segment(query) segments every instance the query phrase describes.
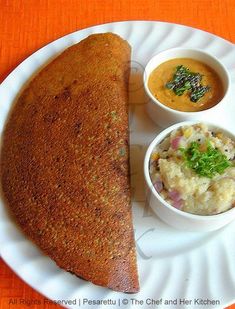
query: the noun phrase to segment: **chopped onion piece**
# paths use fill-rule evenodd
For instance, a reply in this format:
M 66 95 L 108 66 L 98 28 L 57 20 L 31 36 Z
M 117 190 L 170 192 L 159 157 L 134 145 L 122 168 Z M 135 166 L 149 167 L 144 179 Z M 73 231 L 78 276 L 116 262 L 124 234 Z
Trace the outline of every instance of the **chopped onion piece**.
M 173 207 L 174 207 L 178 209 L 180 209 L 181 208 L 183 204 L 183 200 L 181 199 L 177 201 L 173 201 L 173 205 L 172 203 Z
M 168 192 L 169 196 L 172 200 L 173 201 L 177 202 L 181 200 L 181 196 L 179 192 L 177 190 L 173 190 Z
M 177 150 L 179 147 L 180 142 L 182 138 L 182 136 L 178 136 L 176 137 L 171 141 L 171 145 L 172 149 Z
M 156 181 L 154 185 L 154 189 L 155 188 L 157 192 L 161 192 L 163 189 L 163 184 L 161 180 L 160 179 Z

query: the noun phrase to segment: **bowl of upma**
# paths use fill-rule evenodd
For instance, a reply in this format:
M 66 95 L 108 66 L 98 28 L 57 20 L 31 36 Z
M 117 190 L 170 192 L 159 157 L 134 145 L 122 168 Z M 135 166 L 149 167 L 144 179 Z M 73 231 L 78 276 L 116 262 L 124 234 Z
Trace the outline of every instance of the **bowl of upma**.
M 145 158 L 144 165 L 144 171 L 147 188 L 147 196 L 150 206 L 161 219 L 172 226 L 185 230 L 198 231 L 209 231 L 218 229 L 235 219 L 235 135 L 225 129 L 212 124 L 196 122 L 181 122 L 170 127 L 161 132 L 153 141 L 148 148 Z

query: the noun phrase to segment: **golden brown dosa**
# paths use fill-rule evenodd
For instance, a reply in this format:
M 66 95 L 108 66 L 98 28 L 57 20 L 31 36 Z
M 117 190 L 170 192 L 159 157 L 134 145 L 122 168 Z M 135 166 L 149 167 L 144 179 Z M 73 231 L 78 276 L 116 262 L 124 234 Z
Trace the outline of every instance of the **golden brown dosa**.
M 11 113 L 4 132 L 1 156 L 2 186 L 6 200 L 22 228 L 40 247 L 50 257 L 62 268 L 96 284 L 118 291 L 129 292 L 137 292 L 139 288 L 138 280 L 130 198 L 128 131 L 128 112 L 127 108 L 130 49 L 129 44 L 116 35 L 107 33 L 92 35 L 79 43 L 67 49 L 36 76 L 19 98 Z

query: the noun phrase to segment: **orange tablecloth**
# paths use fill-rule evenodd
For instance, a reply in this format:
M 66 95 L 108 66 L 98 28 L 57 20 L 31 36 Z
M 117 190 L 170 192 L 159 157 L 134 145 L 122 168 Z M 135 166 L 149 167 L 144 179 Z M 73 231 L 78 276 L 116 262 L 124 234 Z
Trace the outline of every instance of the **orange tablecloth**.
M 44 45 L 70 32 L 90 26 L 103 23 L 122 20 L 159 20 L 188 25 L 211 32 L 235 43 L 235 30 L 234 26 L 235 14 L 235 0 L 80 0 L 0 0 L 0 82 L 23 60 L 35 51 Z M 4 262 L 0 258 L 0 309 L 50 308 L 60 308 L 56 305 L 34 305 L 33 306 L 8 304 L 10 299 L 25 299 L 30 300 L 35 299 L 42 303 L 44 298 L 23 282 L 8 268 Z M 235 305 L 230 307 L 235 309 Z

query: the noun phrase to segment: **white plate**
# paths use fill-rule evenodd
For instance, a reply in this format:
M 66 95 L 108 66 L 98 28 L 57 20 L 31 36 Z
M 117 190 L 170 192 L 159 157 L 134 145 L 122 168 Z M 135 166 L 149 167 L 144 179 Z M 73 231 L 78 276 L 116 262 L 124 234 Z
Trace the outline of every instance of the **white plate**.
M 0 130 L 1 132 L 9 109 L 22 87 L 35 72 L 67 47 L 73 45 L 90 34 L 109 31 L 117 33 L 130 42 L 133 48 L 132 61 L 132 73 L 130 97 L 131 161 L 134 221 L 138 258 L 138 263 L 140 282 L 140 292 L 134 295 L 119 293 L 94 285 L 58 268 L 52 260 L 42 254 L 40 250 L 21 233 L 8 214 L 2 202 L 0 206 L 0 250 L 2 258 L 21 278 L 38 291 L 50 299 L 65 300 L 76 300 L 76 305 L 65 305 L 69 308 L 87 308 L 92 306 L 82 303 L 86 298 L 92 300 L 110 299 L 117 301 L 116 305 L 102 305 L 98 308 L 115 308 L 126 302 L 125 308 L 133 307 L 152 308 L 148 303 L 152 300 L 171 300 L 178 304 L 158 306 L 164 308 L 183 308 L 180 299 L 187 299 L 192 301 L 191 305 L 186 305 L 187 309 L 204 307 L 194 303 L 195 299 L 200 298 L 204 300 L 218 300 L 221 308 L 235 301 L 235 247 L 234 243 L 235 227 L 235 222 L 221 230 L 209 233 L 184 233 L 169 227 L 159 220 L 150 210 L 144 201 L 143 176 L 142 168 L 144 153 L 147 146 L 160 130 L 148 118 L 145 112 L 145 99 L 141 77 L 144 65 L 155 53 L 168 48 L 180 46 L 201 48 L 218 57 L 227 67 L 231 75 L 234 89 L 235 87 L 235 46 L 227 41 L 208 33 L 184 26 L 159 22 L 137 21 L 130 21 L 100 25 L 75 32 L 55 41 L 36 52 L 17 67 L 0 86 Z M 233 120 L 235 113 L 235 103 L 222 114 L 220 123 L 235 131 L 235 124 Z M 142 305 L 137 305 L 134 300 L 144 301 Z M 207 304 L 207 308 L 214 307 Z

